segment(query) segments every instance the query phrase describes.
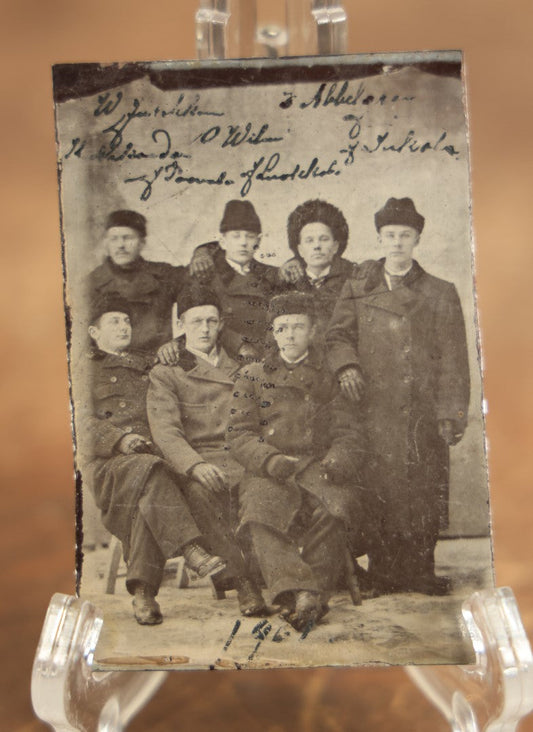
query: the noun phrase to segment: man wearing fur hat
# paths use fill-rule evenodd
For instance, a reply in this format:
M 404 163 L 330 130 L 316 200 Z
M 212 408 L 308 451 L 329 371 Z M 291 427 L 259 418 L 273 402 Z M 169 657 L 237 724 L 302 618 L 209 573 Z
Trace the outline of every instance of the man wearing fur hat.
M 259 565 L 273 602 L 281 608 L 281 615 L 299 631 L 310 629 L 328 610 L 327 600 L 343 572 L 346 547 L 346 526 L 355 532 L 358 497 L 357 476 L 365 454 L 364 440 L 357 416 L 358 407 L 338 395 L 336 379 L 326 366 L 323 353 L 313 349 L 316 317 L 313 296 L 303 293 L 288 293 L 274 297 L 270 305 L 270 315 L 277 348 L 263 362 L 243 366 L 236 381 L 228 434 L 230 453 L 247 469 L 240 488 L 240 536 L 247 539 Z
M 214 265 L 198 278 L 216 292 L 220 299 L 225 327 L 221 335 L 221 342 L 230 357 L 235 359 L 246 360 L 261 358 L 264 352 L 264 344 L 268 330 L 267 312 L 269 299 L 280 289 L 281 281 L 277 268 L 256 260 L 253 256 L 259 247 L 262 229 L 260 220 L 252 203 L 246 200 L 231 200 L 226 204 L 220 226 L 220 242 L 210 242 L 197 248 L 195 258 L 200 258 L 203 254 L 208 262 Z
M 106 295 L 114 295 L 123 298 L 129 305 L 133 325 L 132 348 L 153 352 L 172 338 L 172 308 L 187 278 L 187 267 L 173 266 L 167 263 L 148 261 L 141 255 L 146 243 L 147 229 L 146 218 L 138 212 L 129 210 L 115 210 L 109 214 L 105 226 L 104 246 L 107 256 L 103 263 L 89 274 L 87 285 L 88 302 Z M 191 266 L 195 272 L 194 257 Z
M 91 489 L 106 528 L 121 540 L 127 568 L 126 587 L 133 596 L 134 616 L 140 624 L 154 625 L 162 622 L 162 615 L 156 599 L 166 559 L 183 554 L 187 566 L 202 576 L 213 575 L 224 570 L 225 562 L 219 557 L 208 554 L 202 544 L 202 535 L 182 493 L 177 478 L 153 444 L 146 412 L 146 396 L 151 360 L 145 354 L 129 350 L 132 337 L 129 305 L 123 300 L 109 295 L 91 304 L 89 334 L 96 346 L 89 362 L 88 394 L 82 406 L 77 435 L 84 484 Z
M 460 440 L 466 427 L 469 398 L 469 370 L 464 321 L 460 302 L 454 285 L 429 274 L 412 258 L 424 226 L 424 217 L 417 212 L 412 199 L 391 199 L 375 214 L 375 226 L 386 257 L 378 261 L 363 263 L 354 276 L 346 282 L 334 311 L 327 335 L 328 358 L 346 396 L 360 405 L 365 416 L 369 440 L 368 487 L 373 496 L 373 504 L 368 506 L 374 540 L 369 552 L 371 575 L 379 592 L 416 591 L 428 594 L 447 594 L 450 590 L 450 579 L 435 575 L 434 552 L 440 527 L 447 519 L 449 448 Z
M 147 403 L 150 426 L 156 444 L 182 480 L 183 491 L 206 539 L 208 549 L 221 555 L 228 566 L 213 582 L 219 590 L 236 588 L 241 611 L 245 616 L 262 614 L 266 608 L 260 592 L 249 577 L 243 556 L 234 536 L 231 523 L 231 498 L 244 472 L 225 447 L 226 428 L 234 390 L 234 381 L 239 365 L 229 357 L 219 341 L 222 327 L 220 303 L 217 294 L 193 283 L 179 294 L 178 309 L 183 333 L 178 365 L 172 366 L 158 364 L 151 372 Z

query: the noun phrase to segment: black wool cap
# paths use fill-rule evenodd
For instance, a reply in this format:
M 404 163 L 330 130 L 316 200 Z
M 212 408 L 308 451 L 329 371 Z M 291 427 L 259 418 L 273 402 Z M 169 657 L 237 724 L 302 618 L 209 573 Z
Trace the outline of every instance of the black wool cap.
M 336 207 L 328 202 L 318 199 L 306 201 L 295 209 L 289 216 L 287 226 L 289 247 L 298 256 L 298 246 L 300 242 L 300 233 L 304 226 L 311 223 L 323 223 L 329 227 L 335 240 L 339 245 L 338 256 L 342 255 L 346 248 L 348 240 L 349 228 L 346 220 L 342 212 Z
M 261 223 L 252 203 L 247 200 L 231 200 L 226 204 L 222 220 L 219 229 L 221 233 L 234 230 L 252 232 L 258 235 L 261 233 Z
M 89 314 L 89 324 L 94 326 L 104 313 L 117 312 L 124 313 L 131 318 L 131 304 L 126 300 L 117 294 L 109 293 L 110 294 L 105 294 L 93 299 L 94 300 L 90 303 Z
M 177 298 L 178 316 L 181 318 L 186 311 L 192 308 L 210 305 L 215 306 L 221 315 L 222 309 L 221 303 L 217 294 L 212 290 L 202 285 L 192 282 L 182 289 Z
M 411 198 L 401 198 L 403 199 L 389 198 L 384 207 L 375 214 L 375 225 L 378 233 L 382 226 L 391 225 L 400 225 L 409 226 L 421 233 L 424 227 L 425 219 L 422 215 L 418 213 Z
M 137 231 L 143 238 L 146 237 L 147 232 L 146 219 L 142 214 L 131 210 L 116 210 L 109 214 L 105 225 L 106 230 L 115 227 L 128 227 Z
M 279 295 L 272 298 L 269 305 L 269 318 L 271 323 L 276 318 L 284 315 L 293 314 L 303 314 L 307 315 L 314 321 L 316 318 L 316 310 L 313 296 L 307 293 L 297 292 L 291 292 Z

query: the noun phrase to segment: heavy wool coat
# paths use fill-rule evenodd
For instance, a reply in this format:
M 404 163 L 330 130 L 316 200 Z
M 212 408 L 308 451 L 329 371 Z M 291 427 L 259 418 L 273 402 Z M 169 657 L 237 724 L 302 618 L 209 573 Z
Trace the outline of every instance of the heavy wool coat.
M 309 491 L 322 501 L 334 516 L 344 519 L 351 511 L 359 485 L 357 478 L 365 455 L 365 444 L 356 406 L 339 396 L 337 384 L 320 352 L 311 352 L 304 361 L 289 369 L 277 351 L 262 363 L 252 364 L 241 369 L 236 381 L 227 440 L 232 454 L 247 470 L 240 491 L 241 508 L 240 525 L 242 529 L 250 520 L 263 523 L 283 532 L 287 532 L 301 505 L 301 494 L 297 486 Z M 299 461 L 294 481 L 288 486 L 275 481 L 266 474 L 266 465 L 271 456 L 282 454 L 298 457 Z M 318 461 L 327 456 L 334 458 L 345 474 L 354 476 L 353 485 L 336 485 L 325 477 L 325 470 L 317 470 Z
M 187 271 L 185 267 L 175 266 L 165 263 L 147 261 L 141 257 L 127 267 L 119 267 L 108 257 L 102 264 L 90 273 L 86 286 L 89 302 L 105 295 L 118 295 L 127 301 L 131 308 L 132 332 L 131 349 L 154 351 L 172 339 L 172 308 L 186 279 Z
M 83 482 L 91 489 L 106 528 L 123 542 L 126 557 L 131 524 L 147 480 L 155 465 L 165 462 L 159 454 L 123 454 L 118 451 L 118 443 L 127 434 L 138 434 L 151 442 L 151 438 L 146 411 L 146 395 L 152 359 L 143 354 L 130 352 L 121 356 L 95 351 L 89 363 L 88 376 L 89 392 L 87 402 L 82 406 L 77 437 Z
M 368 482 L 379 507 L 387 530 L 409 536 L 411 531 L 437 533 L 440 518 L 441 525 L 446 524 L 448 487 L 448 447 L 438 434 L 439 420 L 453 420 L 458 430 L 463 431 L 466 426 L 470 383 L 465 327 L 460 301 L 454 285 L 430 275 L 415 261 L 399 287 L 389 291 L 384 275 L 384 260 L 363 263 L 354 278 L 347 280 L 334 311 L 327 335 L 328 361 L 337 374 L 349 366 L 357 366 L 365 379 L 364 395 L 361 404 L 369 440 Z
M 237 357 L 241 346 L 248 344 L 254 347 L 259 354 L 263 354 L 270 330 L 270 324 L 268 318 L 268 308 L 270 299 L 281 290 L 278 268 L 253 259 L 250 265 L 250 274 L 242 275 L 235 271 L 227 261 L 224 252 L 215 241 L 199 246 L 196 251 L 209 253 L 213 260 L 214 268 L 208 275 L 201 278 L 202 284 L 208 284 L 217 294 L 221 301 L 224 326 L 221 336 L 221 344 L 232 359 Z
M 234 390 L 234 380 L 239 367 L 221 348 L 218 367 L 196 356 L 187 351 L 182 352 L 178 366 L 156 365 L 150 375 L 150 383 L 147 396 L 147 409 L 150 427 L 154 440 L 165 457 L 177 473 L 184 476 L 199 462 L 209 462 L 215 464 L 227 474 L 231 485 L 237 484 L 243 472 L 241 467 L 231 458 L 225 445 L 225 436 Z

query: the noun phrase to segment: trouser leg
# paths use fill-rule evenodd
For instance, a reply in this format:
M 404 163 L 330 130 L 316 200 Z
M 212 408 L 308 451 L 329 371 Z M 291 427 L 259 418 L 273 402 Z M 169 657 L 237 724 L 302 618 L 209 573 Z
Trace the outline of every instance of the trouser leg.
M 129 551 L 127 562 L 127 569 L 126 586 L 130 594 L 134 593 L 137 584 L 143 583 L 149 586 L 156 596 L 162 580 L 166 559 L 141 513 L 137 512 L 132 522 Z
M 227 565 L 224 571 L 217 574 L 216 580 L 218 584 L 225 580 L 245 576 L 246 572 L 242 553 L 231 526 L 230 507 L 230 498 L 229 493 L 217 494 L 195 481 L 191 481 L 182 487 L 188 503 L 203 536 L 202 543 L 209 552 L 220 556 L 226 561 Z
M 254 522 L 249 522 L 248 527 L 248 533 L 250 541 L 262 574 L 273 601 L 282 593 L 297 590 L 319 591 L 320 587 L 316 577 L 310 566 L 305 562 L 300 554 L 298 543 L 288 536 L 267 525 Z
M 190 511 L 186 501 L 175 478 L 164 465 L 155 465 L 146 482 L 144 492 L 139 502 L 131 527 L 128 553 L 126 559 L 128 568 L 126 584 L 129 590 L 134 586 L 135 582 L 142 581 L 149 585 L 157 592 L 161 581 L 165 562 L 169 558 L 179 555 L 184 545 L 200 538 L 200 531 Z
M 317 580 L 320 589 L 332 591 L 338 586 L 341 576 L 345 571 L 347 540 L 345 526 L 341 520 L 333 518 L 321 502 L 312 496 L 307 495 L 304 500 L 306 519 L 306 529 L 300 539 L 302 548 L 302 558 L 311 568 Z

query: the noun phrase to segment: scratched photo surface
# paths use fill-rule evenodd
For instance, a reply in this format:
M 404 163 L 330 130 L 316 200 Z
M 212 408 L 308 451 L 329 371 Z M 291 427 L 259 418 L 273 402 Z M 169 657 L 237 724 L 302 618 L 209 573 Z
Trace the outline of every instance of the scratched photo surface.
M 237 668 L 468 663 L 474 658 L 461 618 L 461 605 L 473 592 L 493 585 L 480 359 L 475 304 L 467 126 L 461 53 L 427 52 L 284 60 L 60 65 L 53 69 L 77 492 L 77 574 L 80 595 L 102 609 L 105 621 L 96 653 L 97 668 Z

